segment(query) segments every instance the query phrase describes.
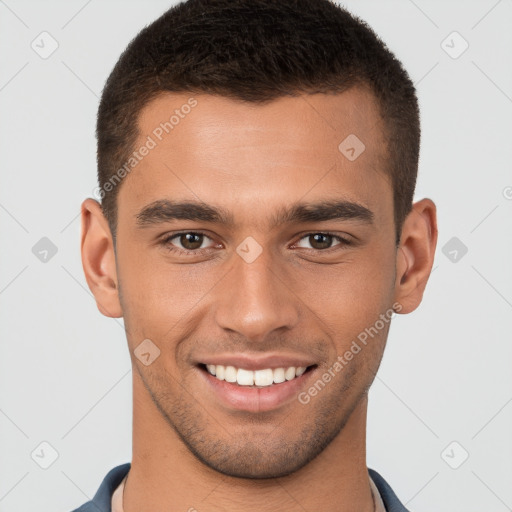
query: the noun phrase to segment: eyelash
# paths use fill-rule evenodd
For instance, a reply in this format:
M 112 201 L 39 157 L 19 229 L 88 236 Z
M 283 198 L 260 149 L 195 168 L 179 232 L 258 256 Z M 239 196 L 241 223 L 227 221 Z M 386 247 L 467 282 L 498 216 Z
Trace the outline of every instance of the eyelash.
M 204 251 L 210 250 L 212 248 L 208 248 L 192 250 L 181 249 L 170 245 L 171 240 L 182 235 L 188 234 L 201 235 L 211 239 L 206 233 L 199 231 L 183 231 L 181 232 L 175 233 L 164 238 L 160 243 L 167 251 L 184 255 L 191 255 L 189 256 L 200 254 Z M 333 249 L 338 245 L 343 245 L 348 246 L 353 245 L 352 241 L 328 231 L 317 231 L 313 232 L 307 233 L 298 240 L 299 241 L 312 235 L 319 234 L 330 236 L 339 241 L 340 243 L 326 249 L 305 249 L 309 251 L 313 251 L 318 253 L 327 252 Z

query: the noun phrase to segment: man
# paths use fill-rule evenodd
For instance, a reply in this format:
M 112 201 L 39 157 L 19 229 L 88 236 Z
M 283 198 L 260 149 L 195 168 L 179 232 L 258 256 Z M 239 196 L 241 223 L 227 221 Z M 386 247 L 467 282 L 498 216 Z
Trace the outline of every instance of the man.
M 394 512 L 406 510 L 382 475 L 366 466 L 365 431 L 369 389 L 380 364 L 393 314 L 407 314 L 418 308 L 431 270 L 437 239 L 436 207 L 429 198 L 412 203 L 416 180 L 420 137 L 419 114 L 415 90 L 404 68 L 366 24 L 328 0 L 190 0 L 175 6 L 139 33 L 124 52 L 105 85 L 98 113 L 98 202 L 87 198 L 82 205 L 82 257 L 85 276 L 102 315 L 123 318 L 133 367 L 133 459 L 109 471 L 93 500 L 77 510 L 84 511 L 253 511 Z

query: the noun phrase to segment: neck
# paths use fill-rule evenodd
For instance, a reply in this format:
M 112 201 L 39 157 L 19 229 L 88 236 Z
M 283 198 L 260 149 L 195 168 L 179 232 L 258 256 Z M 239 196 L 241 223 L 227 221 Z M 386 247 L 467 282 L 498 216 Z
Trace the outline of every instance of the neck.
M 367 395 L 357 404 L 343 429 L 319 455 L 305 466 L 290 475 L 271 479 L 254 479 L 238 478 L 222 474 L 205 465 L 190 452 L 150 399 L 136 372 L 134 374 L 133 458 L 124 490 L 123 506 L 125 512 L 144 510 L 162 512 L 170 510 L 193 512 L 205 510 L 212 512 L 236 512 L 286 510 L 290 512 L 302 512 L 306 510 L 321 510 L 325 512 L 373 512 L 374 508 L 367 467 L 365 441 L 367 402 Z

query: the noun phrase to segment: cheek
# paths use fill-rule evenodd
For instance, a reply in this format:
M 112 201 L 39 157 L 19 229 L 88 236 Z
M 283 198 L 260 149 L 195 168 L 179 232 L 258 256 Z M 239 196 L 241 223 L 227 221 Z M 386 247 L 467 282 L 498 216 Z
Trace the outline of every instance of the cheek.
M 218 279 L 206 266 L 190 264 L 174 265 L 165 260 L 165 256 L 154 251 L 130 250 L 126 249 L 118 252 L 118 276 L 121 287 L 121 299 L 125 323 L 134 337 L 140 338 L 142 336 L 161 340 L 183 330 L 189 316 L 193 316 L 195 311 L 201 308 L 201 302 Z
M 321 310 L 331 312 L 327 317 L 335 319 L 338 314 L 349 312 L 351 316 L 371 318 L 372 313 L 380 313 L 382 308 L 386 308 L 393 295 L 394 273 L 394 257 L 390 252 L 368 249 L 349 254 L 339 264 L 331 265 L 313 265 L 300 269 L 296 269 L 298 277 L 296 282 L 301 283 L 309 298 L 309 305 L 316 305 L 321 306 Z
M 340 265 L 310 267 L 308 271 L 297 271 L 296 280 L 301 283 L 298 294 L 308 307 L 321 321 L 319 325 L 320 329 L 327 329 L 333 340 L 336 355 L 341 355 L 353 347 L 354 352 L 358 350 L 354 343 L 361 347 L 362 360 L 369 358 L 373 360 L 383 350 L 392 312 L 394 273 L 394 260 L 392 256 L 380 254 L 375 251 L 367 256 L 361 253 Z M 386 315 L 384 322 L 380 315 Z

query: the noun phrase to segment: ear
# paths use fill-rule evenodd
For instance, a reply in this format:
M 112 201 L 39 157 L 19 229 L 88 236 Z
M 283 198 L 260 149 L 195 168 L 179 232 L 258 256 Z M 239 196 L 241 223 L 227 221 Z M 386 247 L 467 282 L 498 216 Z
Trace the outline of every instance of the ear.
M 82 263 L 87 283 L 96 300 L 98 309 L 103 315 L 114 318 L 123 316 L 119 297 L 114 246 L 110 229 L 107 221 L 104 216 L 100 204 L 94 200 L 89 198 L 83 201 L 81 208 L 81 249 Z
M 436 206 L 430 199 L 426 198 L 413 204 L 412 210 L 406 218 L 403 225 L 401 238 L 399 247 L 397 251 L 395 293 L 395 299 L 402 307 L 395 312 L 402 314 L 410 313 L 416 309 L 421 302 L 434 260 L 438 234 L 436 212 Z

